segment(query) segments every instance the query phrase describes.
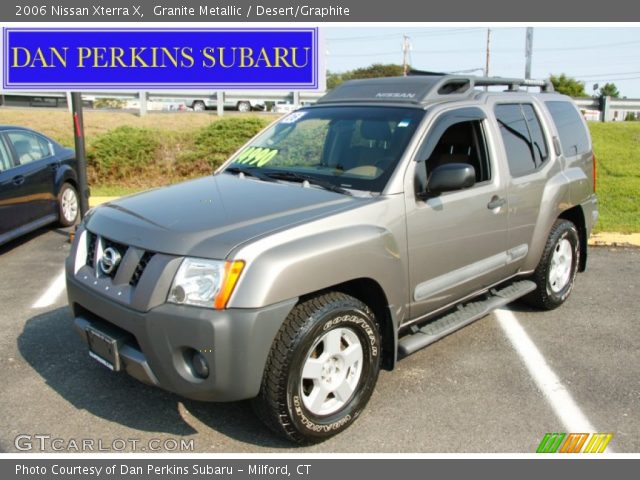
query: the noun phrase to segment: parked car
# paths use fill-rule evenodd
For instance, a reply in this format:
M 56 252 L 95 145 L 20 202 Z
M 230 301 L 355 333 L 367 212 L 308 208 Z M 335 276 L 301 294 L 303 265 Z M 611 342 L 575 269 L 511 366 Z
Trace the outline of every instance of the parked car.
M 229 401 L 253 398 L 257 414 L 275 431 L 298 443 L 319 442 L 347 428 L 360 416 L 372 393 L 381 368 L 392 370 L 397 361 L 521 297 L 541 309 L 556 309 L 570 296 L 577 272 L 586 269 L 587 239 L 598 215 L 595 187 L 595 159 L 586 123 L 570 97 L 554 93 L 551 83 L 526 80 L 459 76 L 419 76 L 345 82 L 317 102 L 283 117 L 233 155 L 214 175 L 115 201 L 94 209 L 81 224 L 66 264 L 67 289 L 77 332 L 88 345 L 90 356 L 113 371 L 124 371 L 142 381 L 197 400 Z M 506 85 L 508 92 L 485 91 L 475 87 Z M 540 86 L 540 94 L 521 91 L 522 86 Z
M 272 109 L 273 112 L 283 114 L 290 113 L 295 110 L 296 110 L 296 105 L 290 102 L 286 101 L 276 101 Z
M 42 134 L 26 128 L 14 126 L 0 126 L 0 245 L 50 223 L 58 222 L 63 226 L 73 225 L 79 219 L 79 205 L 77 189 L 76 161 L 74 151 L 64 147 Z

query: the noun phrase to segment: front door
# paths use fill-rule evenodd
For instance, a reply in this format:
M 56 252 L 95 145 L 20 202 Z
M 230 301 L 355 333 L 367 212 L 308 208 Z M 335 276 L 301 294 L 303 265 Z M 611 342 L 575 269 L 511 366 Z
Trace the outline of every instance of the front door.
M 507 248 L 508 226 L 505 178 L 499 174 L 497 155 L 494 151 L 483 111 L 474 107 L 448 111 L 440 115 L 432 125 L 416 158 L 417 177 L 424 183 L 435 167 L 449 163 L 465 163 L 474 166 L 477 181 L 472 187 L 423 199 L 411 191 L 406 192 L 410 294 L 410 319 L 421 317 L 490 285 L 504 278 L 511 260 Z

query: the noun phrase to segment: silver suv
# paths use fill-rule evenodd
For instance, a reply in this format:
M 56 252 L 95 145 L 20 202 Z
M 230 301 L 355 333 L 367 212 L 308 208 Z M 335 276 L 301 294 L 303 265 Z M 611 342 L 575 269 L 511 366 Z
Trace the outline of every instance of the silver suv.
M 587 238 L 597 218 L 594 157 L 586 124 L 570 98 L 554 93 L 549 83 L 512 79 L 433 75 L 346 82 L 313 105 L 291 113 L 270 126 L 231 157 L 214 175 L 114 201 L 91 211 L 82 222 L 66 265 L 68 293 L 77 331 L 89 347 L 89 355 L 112 371 L 124 371 L 140 380 L 197 400 L 230 401 L 253 398 L 257 413 L 272 429 L 299 443 L 319 442 L 347 428 L 361 414 L 371 395 L 381 368 L 392 370 L 399 360 L 520 297 L 543 309 L 555 309 L 569 297 L 577 272 L 586 269 Z M 527 93 L 523 87 L 540 89 L 540 93 Z

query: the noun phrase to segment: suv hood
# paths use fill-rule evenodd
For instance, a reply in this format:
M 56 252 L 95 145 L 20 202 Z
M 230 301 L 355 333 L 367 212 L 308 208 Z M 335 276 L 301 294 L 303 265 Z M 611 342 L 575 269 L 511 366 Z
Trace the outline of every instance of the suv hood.
M 89 230 L 116 242 L 162 253 L 218 259 L 225 259 L 233 248 L 253 238 L 363 204 L 369 199 L 356 198 L 312 187 L 303 188 L 301 184 L 268 182 L 226 174 L 219 174 L 131 196 L 102 205 L 91 212 L 85 223 Z

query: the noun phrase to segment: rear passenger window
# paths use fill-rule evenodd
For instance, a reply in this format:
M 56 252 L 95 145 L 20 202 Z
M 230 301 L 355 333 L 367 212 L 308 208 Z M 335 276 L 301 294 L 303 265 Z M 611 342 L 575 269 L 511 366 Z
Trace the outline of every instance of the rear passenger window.
M 27 132 L 22 132 L 15 131 L 7 133 L 17 155 L 19 165 L 22 165 L 51 156 L 51 152 L 48 142 L 34 134 Z
M 562 101 L 547 101 L 546 105 L 550 113 L 558 131 L 563 152 L 565 156 L 572 156 L 588 152 L 589 150 L 589 139 L 580 115 L 577 110 L 570 102 Z
M 528 104 L 504 104 L 496 106 L 495 112 L 506 151 L 510 172 L 513 177 L 522 176 L 533 172 L 541 166 L 548 158 L 548 151 L 541 125 L 533 107 Z
M 13 166 L 10 154 L 1 138 L 0 139 L 0 172 L 7 170 L 13 167 Z

